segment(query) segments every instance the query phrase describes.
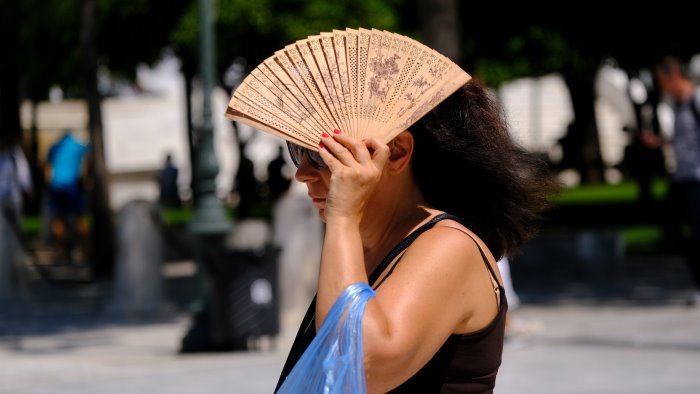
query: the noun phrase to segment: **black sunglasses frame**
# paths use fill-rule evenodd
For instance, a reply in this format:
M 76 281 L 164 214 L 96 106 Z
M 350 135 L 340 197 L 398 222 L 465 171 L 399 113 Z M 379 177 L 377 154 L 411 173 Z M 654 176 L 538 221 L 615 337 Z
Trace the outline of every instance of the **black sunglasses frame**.
M 310 165 L 314 168 L 318 170 L 323 170 L 327 168 L 326 164 L 323 161 L 319 153 L 317 152 L 291 142 L 287 141 L 287 147 L 294 165 L 298 168 L 301 164 L 304 154 L 306 154 L 309 160 Z

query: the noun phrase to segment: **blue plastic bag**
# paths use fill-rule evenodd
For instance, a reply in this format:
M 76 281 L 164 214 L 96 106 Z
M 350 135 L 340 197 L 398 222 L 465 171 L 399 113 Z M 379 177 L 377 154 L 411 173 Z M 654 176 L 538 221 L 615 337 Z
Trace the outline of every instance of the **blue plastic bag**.
M 366 393 L 366 386 L 363 362 L 362 320 L 367 301 L 376 294 L 367 283 L 356 283 L 347 287 L 334 303 L 316 336 L 287 377 L 278 391 L 279 394 L 318 393 L 330 394 L 335 393 Z

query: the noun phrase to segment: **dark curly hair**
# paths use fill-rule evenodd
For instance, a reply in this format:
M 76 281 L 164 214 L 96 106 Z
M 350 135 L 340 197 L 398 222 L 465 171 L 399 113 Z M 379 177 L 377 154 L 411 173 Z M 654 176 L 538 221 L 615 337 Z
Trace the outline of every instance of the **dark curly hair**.
M 500 107 L 480 84 L 472 79 L 421 119 L 409 129 L 415 140 L 412 167 L 414 177 L 423 196 L 431 206 L 462 218 L 466 225 L 484 241 L 496 258 L 513 253 L 523 243 L 534 236 L 537 231 L 542 213 L 549 206 L 548 195 L 558 187 L 543 163 L 516 146 L 509 135 L 505 117 Z

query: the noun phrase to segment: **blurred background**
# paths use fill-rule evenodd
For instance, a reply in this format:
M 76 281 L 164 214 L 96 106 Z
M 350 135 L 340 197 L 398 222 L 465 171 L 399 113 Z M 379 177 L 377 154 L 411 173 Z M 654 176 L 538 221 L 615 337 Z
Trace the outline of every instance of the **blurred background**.
M 608 6 L 576 3 L 561 7 L 479 5 L 457 0 L 23 0 L 0 0 L 0 238 L 0 393 L 222 392 L 271 393 L 301 318 L 313 293 L 324 228 L 302 185 L 293 180 L 294 168 L 282 141 L 223 118 L 231 93 L 257 64 L 288 43 L 319 32 L 354 27 L 386 29 L 416 38 L 446 55 L 488 86 L 503 106 L 516 142 L 543 159 L 566 187 L 555 196 L 539 236 L 501 266 L 508 271 L 511 308 L 504 359 L 496 390 L 500 393 L 696 393 L 700 388 L 700 294 L 685 253 L 697 224 L 679 222 L 681 242 L 670 241 L 666 229 L 669 206 L 682 204 L 667 197 L 676 163 L 672 144 L 644 144 L 644 132 L 668 141 L 673 138 L 675 104 L 658 88 L 652 67 L 663 54 L 679 57 L 693 85 L 700 76 L 700 48 L 693 13 L 672 4 L 636 5 L 613 12 Z M 697 211 L 700 197 L 687 200 Z

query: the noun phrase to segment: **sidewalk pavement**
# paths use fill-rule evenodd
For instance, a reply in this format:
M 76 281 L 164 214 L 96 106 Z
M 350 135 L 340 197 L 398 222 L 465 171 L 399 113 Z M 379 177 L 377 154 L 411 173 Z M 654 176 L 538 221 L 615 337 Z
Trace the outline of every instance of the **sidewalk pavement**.
M 576 394 L 580 393 L 697 394 L 700 383 L 700 310 L 676 305 L 646 307 L 571 305 L 541 306 L 524 305 L 512 315 L 514 332 L 507 340 L 501 369 L 498 377 L 496 393 Z M 69 329 L 64 332 L 23 336 L 1 337 L 0 345 L 0 394 L 129 393 L 271 393 L 292 340 L 292 331 L 283 333 L 276 341 L 265 344 L 258 351 L 188 355 L 176 354 L 179 342 L 190 322 L 183 316 L 173 321 L 142 325 L 111 325 L 86 329 Z
M 588 394 L 656 394 L 660 393 L 693 394 L 700 392 L 700 307 L 689 308 L 682 305 L 689 288 L 689 281 L 681 260 L 644 259 L 627 262 L 624 272 L 604 280 L 556 282 L 546 275 L 514 276 L 516 289 L 523 303 L 511 313 L 512 330 L 507 338 L 495 393 L 500 394 Z M 0 313 L 0 394 L 61 394 L 86 393 L 107 394 L 272 393 L 301 316 L 283 316 L 283 331 L 277 338 L 266 341 L 255 351 L 180 355 L 177 351 L 190 323 L 190 317 L 182 313 L 171 318 L 132 323 L 99 317 L 106 297 L 105 285 L 79 286 L 70 293 L 56 290 L 43 295 L 40 313 L 15 306 L 14 311 Z M 60 298 L 71 293 L 72 299 Z
M 521 333 L 509 337 L 505 347 L 502 366 L 498 377 L 496 393 L 579 394 L 587 393 L 612 394 L 651 394 L 665 393 L 686 394 L 699 393 L 700 387 L 700 309 L 692 309 L 682 306 L 558 306 L 525 306 L 513 313 L 514 328 Z

